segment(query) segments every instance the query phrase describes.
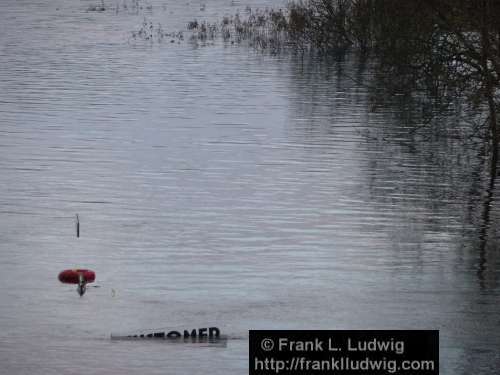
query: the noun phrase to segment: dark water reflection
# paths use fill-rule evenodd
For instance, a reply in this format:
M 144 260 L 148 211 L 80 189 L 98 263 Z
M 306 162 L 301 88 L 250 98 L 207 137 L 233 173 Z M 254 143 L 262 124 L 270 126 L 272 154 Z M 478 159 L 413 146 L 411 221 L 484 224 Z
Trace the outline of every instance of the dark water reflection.
M 498 186 L 487 201 L 489 180 L 483 149 L 473 143 L 436 135 L 454 121 L 453 115 L 439 119 L 434 130 L 409 133 L 410 122 L 422 121 L 405 100 L 387 98 L 373 113 L 373 100 L 366 84 L 373 77 L 369 61 L 360 66 L 354 57 L 325 62 L 290 56 L 269 56 L 217 42 L 213 45 L 127 43 L 127 32 L 141 23 L 145 14 L 87 13 L 88 1 L 29 2 L 4 1 L 0 6 L 0 88 L 0 263 L 4 266 L 0 286 L 0 360 L 6 373 L 44 372 L 129 373 L 191 373 L 200 369 L 226 374 L 247 373 L 247 332 L 249 328 L 340 329 L 414 328 L 441 329 L 442 374 L 494 374 L 499 365 L 499 327 Z M 229 338 L 226 348 L 109 341 L 110 332 L 179 326 L 219 326 Z M 199 3 L 153 3 L 152 19 L 175 31 L 196 15 L 216 18 L 247 4 L 213 1 L 201 12 Z M 92 289 L 80 300 L 73 289 L 58 285 L 56 277 L 60 269 L 83 265 L 95 270 L 100 288 Z M 80 214 L 81 238 L 74 238 L 74 213 Z

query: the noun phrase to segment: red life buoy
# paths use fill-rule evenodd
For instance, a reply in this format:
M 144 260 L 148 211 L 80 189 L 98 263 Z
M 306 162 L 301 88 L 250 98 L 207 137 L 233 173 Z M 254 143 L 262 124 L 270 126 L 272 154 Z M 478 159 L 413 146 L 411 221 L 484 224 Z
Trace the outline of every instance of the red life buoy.
M 80 274 L 85 283 L 90 283 L 94 282 L 95 278 L 95 272 L 90 270 L 84 269 L 72 269 L 70 270 L 65 270 L 59 273 L 58 278 L 60 282 L 64 283 L 75 284 L 79 284 L 80 280 Z

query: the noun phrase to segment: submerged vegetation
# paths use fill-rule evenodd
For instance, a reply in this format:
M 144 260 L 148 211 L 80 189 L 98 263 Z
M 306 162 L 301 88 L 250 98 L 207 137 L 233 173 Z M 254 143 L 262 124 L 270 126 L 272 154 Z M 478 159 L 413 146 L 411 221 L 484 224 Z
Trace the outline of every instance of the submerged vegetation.
M 106 10 L 106 7 L 104 3 L 104 0 L 100 0 L 102 1 L 98 4 L 91 4 L 87 9 L 87 11 L 92 12 L 102 12 Z
M 200 40 L 198 41 L 212 40 L 219 37 L 225 42 L 238 43 L 245 41 L 251 46 L 264 49 L 269 49 L 273 51 L 280 50 L 286 45 L 286 28 L 284 25 L 286 21 L 285 15 L 281 9 L 277 10 L 269 9 L 253 11 L 250 7 L 247 7 L 243 16 L 238 13 L 232 16 L 224 16 L 221 22 L 215 23 L 200 22 L 196 19 L 188 23 L 187 27 L 191 32 L 191 40 Z
M 124 12 L 128 12 L 133 14 L 137 14 L 141 11 L 146 11 L 153 12 L 153 5 L 147 2 L 139 0 L 119 0 L 115 2 L 108 1 L 110 5 L 106 4 L 104 0 L 100 0 L 100 2 L 96 4 L 92 4 L 87 7 L 86 12 L 102 12 L 110 10 L 114 11 L 116 13 Z M 166 5 L 164 5 L 162 10 L 166 10 Z
M 231 44 L 239 44 L 246 42 L 249 46 L 265 50 L 269 50 L 275 52 L 284 50 L 288 43 L 286 25 L 286 14 L 283 10 L 263 9 L 258 9 L 254 11 L 248 6 L 243 15 L 237 14 L 230 16 L 224 16 L 220 22 L 216 22 L 200 21 L 196 19 L 189 22 L 186 26 L 186 30 L 167 33 L 164 33 L 161 24 L 154 25 L 152 21 L 145 19 L 138 30 L 132 32 L 132 39 L 136 39 L 161 42 L 166 37 L 170 37 L 179 41 L 184 39 L 184 31 L 188 36 L 188 40 L 195 43 L 204 43 L 213 42 L 218 39 Z
M 132 32 L 132 37 L 134 40 L 138 39 L 148 41 L 156 41 L 160 42 L 167 38 L 172 44 L 177 40 L 179 42 L 184 39 L 184 35 L 182 31 L 178 32 L 173 32 L 169 33 L 165 31 L 160 23 L 156 25 L 144 18 L 143 22 L 138 30 Z

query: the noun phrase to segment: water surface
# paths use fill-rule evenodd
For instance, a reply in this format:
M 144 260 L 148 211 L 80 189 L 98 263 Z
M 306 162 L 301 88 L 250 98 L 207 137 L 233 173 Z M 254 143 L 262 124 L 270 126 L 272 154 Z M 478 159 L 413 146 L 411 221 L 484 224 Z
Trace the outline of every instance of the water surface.
M 491 202 L 490 222 L 484 223 L 485 170 L 479 146 L 433 136 L 422 138 L 410 134 L 397 101 L 373 112 L 367 87 L 359 82 L 371 79 L 370 67 L 361 70 L 354 57 L 326 62 L 291 56 L 273 56 L 216 40 L 213 44 L 130 41 L 131 31 L 139 28 L 145 17 L 169 31 L 182 30 L 193 17 L 216 20 L 246 8 L 270 4 L 262 1 L 209 1 L 203 11 L 200 2 L 151 1 L 153 9 L 126 10 L 98 12 L 86 12 L 91 1 L 3 1 L 0 6 L 0 262 L 3 266 L 0 287 L 0 373 L 97 374 L 190 374 L 194 373 L 247 374 L 248 329 L 440 329 L 442 374 L 493 374 L 500 364 L 498 232 L 494 225 L 499 213 L 496 199 Z M 226 347 L 109 340 L 110 333 L 178 326 L 195 328 L 216 325 L 230 337 Z M 91 288 L 83 298 L 56 280 L 59 270 L 84 266 L 96 270 L 98 288 Z M 74 213 L 80 215 L 81 237 L 75 238 Z M 488 243 L 481 247 L 481 226 L 487 225 Z

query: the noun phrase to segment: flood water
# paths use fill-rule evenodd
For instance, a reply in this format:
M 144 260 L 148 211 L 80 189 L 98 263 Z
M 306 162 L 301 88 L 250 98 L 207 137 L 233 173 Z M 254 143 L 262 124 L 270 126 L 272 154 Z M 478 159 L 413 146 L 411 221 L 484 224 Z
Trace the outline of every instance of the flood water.
M 351 77 L 370 78 L 370 65 L 362 70 L 353 58 L 326 62 L 285 55 L 275 56 L 217 40 L 213 43 L 130 41 L 131 31 L 138 30 L 145 17 L 169 31 L 183 30 L 192 18 L 218 20 L 225 14 L 282 2 L 213 0 L 205 2 L 151 1 L 152 9 L 123 9 L 124 0 L 104 2 L 111 7 L 103 12 L 86 12 L 92 1 L 4 0 L 0 2 L 0 306 L 0 374 L 248 374 L 248 329 L 440 329 L 441 374 L 494 374 L 500 366 L 500 270 L 497 191 L 490 203 L 488 221 L 484 216 L 487 179 L 480 145 L 440 136 L 416 137 L 409 132 L 400 106 L 387 104 L 373 113 L 367 87 Z M 194 328 L 217 325 L 229 338 L 225 346 L 110 340 L 110 334 L 163 327 Z M 96 271 L 98 284 L 80 299 L 73 286 L 60 284 L 56 277 L 62 269 L 86 267 Z M 80 217 L 80 238 L 75 237 L 75 213 Z

